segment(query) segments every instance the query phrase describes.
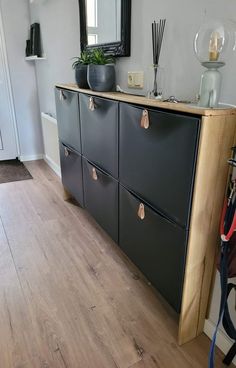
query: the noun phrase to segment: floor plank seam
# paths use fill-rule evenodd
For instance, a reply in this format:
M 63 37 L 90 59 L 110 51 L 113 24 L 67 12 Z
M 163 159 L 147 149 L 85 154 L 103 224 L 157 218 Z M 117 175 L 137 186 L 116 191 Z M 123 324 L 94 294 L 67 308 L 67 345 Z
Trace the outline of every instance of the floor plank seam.
M 7 243 L 11 256 L 12 260 L 16 273 L 17 277 L 21 290 L 23 297 L 25 301 L 26 303 L 27 301 L 27 299 L 25 295 L 21 281 L 18 270 L 16 264 L 13 254 L 13 253 L 8 236 L 3 220 L 0 214 L 0 220 Z

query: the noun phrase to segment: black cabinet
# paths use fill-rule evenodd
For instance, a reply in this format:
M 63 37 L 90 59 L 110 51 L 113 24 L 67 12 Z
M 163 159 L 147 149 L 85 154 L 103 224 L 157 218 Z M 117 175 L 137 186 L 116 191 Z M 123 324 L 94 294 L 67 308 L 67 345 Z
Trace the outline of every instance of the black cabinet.
M 198 118 L 192 115 L 157 110 L 115 101 L 101 97 L 57 89 L 56 94 L 62 176 L 63 185 L 81 205 L 85 207 L 102 227 L 140 269 L 178 313 L 180 311 L 187 249 L 188 233 L 198 142 L 200 122 Z
M 118 179 L 118 108 L 119 104 L 117 101 L 113 101 L 97 97 L 89 96 L 80 93 L 80 107 L 81 121 L 82 139 L 83 153 L 86 158 L 96 164 L 109 174 Z
M 83 190 L 82 163 L 82 159 L 81 155 L 62 143 L 60 143 L 60 158 L 61 164 L 62 182 L 64 186 L 73 196 L 77 200 L 81 206 L 84 206 Z
M 188 223 L 190 212 L 194 173 L 198 138 L 199 122 L 198 118 L 153 110 L 134 106 L 124 103 L 120 103 L 119 171 L 121 183 L 142 197 L 160 212 L 178 223 L 182 226 L 187 227 Z M 149 126 L 141 123 L 146 113 L 149 118 Z
M 107 232 L 117 243 L 118 241 L 118 182 L 113 178 L 104 172 L 103 172 L 91 163 L 84 158 L 83 159 L 84 185 L 85 206 L 88 210 L 93 216 L 96 220 Z
M 143 272 L 151 282 L 174 308 L 178 313 L 180 310 L 182 292 L 187 238 L 187 232 L 175 224 L 170 222 L 166 219 L 155 212 L 151 208 L 120 185 L 120 204 L 119 227 L 119 240 L 120 246 L 123 250 L 130 258 Z
M 59 138 L 62 142 L 81 153 L 82 152 L 81 147 L 81 140 L 80 125 L 79 110 L 78 93 L 70 91 L 63 89 L 56 88 L 55 91 L 56 103 L 57 117 Z

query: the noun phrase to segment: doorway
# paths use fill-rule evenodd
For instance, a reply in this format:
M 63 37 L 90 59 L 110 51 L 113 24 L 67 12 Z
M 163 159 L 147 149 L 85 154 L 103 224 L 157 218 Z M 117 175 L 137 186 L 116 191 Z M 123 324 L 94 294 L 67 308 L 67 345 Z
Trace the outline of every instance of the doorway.
M 0 9 L 0 161 L 4 160 L 8 160 L 15 159 L 19 154 L 18 140 L 14 110 L 10 79 L 7 57 L 6 47 L 4 35 L 4 31 L 1 13 Z

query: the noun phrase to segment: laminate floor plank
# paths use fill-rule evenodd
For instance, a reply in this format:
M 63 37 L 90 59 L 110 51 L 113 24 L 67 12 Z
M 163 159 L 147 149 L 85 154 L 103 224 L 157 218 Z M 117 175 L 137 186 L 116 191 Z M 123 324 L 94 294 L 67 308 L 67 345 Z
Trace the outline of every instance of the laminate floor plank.
M 167 368 L 207 367 L 209 340 L 205 335 L 182 347 L 177 346 L 177 316 L 173 311 L 114 243 L 86 212 L 74 204 L 63 200 L 63 188 L 58 178 L 44 162 L 38 161 L 25 164 L 35 179 L 28 181 L 0 185 L 0 253 L 1 257 L 0 270 L 0 314 L 0 322 L 4 329 L 0 328 L 0 367 L 9 368 L 114 368 Z M 216 368 L 222 367 L 220 353 L 217 349 Z
M 8 241 L 0 217 L 0 327 L 0 367 L 13 368 L 20 367 L 25 368 L 38 367 L 42 366 L 40 360 L 40 349 L 37 349 L 32 331 L 32 322 L 27 312 L 26 304 L 25 300 L 12 257 L 9 247 Z

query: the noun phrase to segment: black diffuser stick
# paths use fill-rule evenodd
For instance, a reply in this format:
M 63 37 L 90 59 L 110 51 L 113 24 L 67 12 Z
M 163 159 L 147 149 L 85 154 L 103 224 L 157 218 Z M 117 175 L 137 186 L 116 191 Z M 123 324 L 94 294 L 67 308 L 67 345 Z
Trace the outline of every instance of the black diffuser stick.
M 159 36 L 160 38 L 159 29 L 159 23 L 157 23 L 156 30 L 156 44 L 157 42 L 156 50 L 157 48 L 156 56 L 156 60 L 155 64 L 157 65 L 158 64 L 158 60 L 159 46 Z
M 160 55 L 161 49 L 163 38 L 165 27 L 166 20 L 165 19 L 161 19 L 159 25 L 159 29 L 158 44 L 158 48 L 157 63 L 158 65 Z
M 158 48 L 157 59 L 159 63 L 160 50 L 161 48 L 161 40 L 162 24 L 162 20 L 160 20 L 158 27 Z
M 157 32 L 157 49 L 156 62 L 157 66 L 158 64 L 159 59 L 160 47 L 160 39 L 161 35 L 160 30 L 160 23 L 158 23 Z
M 156 63 L 157 47 L 157 34 L 156 30 L 157 28 L 157 24 L 158 23 L 154 22 L 154 46 L 155 44 L 154 49 L 154 64 Z
M 153 55 L 153 64 L 155 64 L 155 49 L 156 45 L 155 40 L 155 20 L 152 24 L 152 39 Z

